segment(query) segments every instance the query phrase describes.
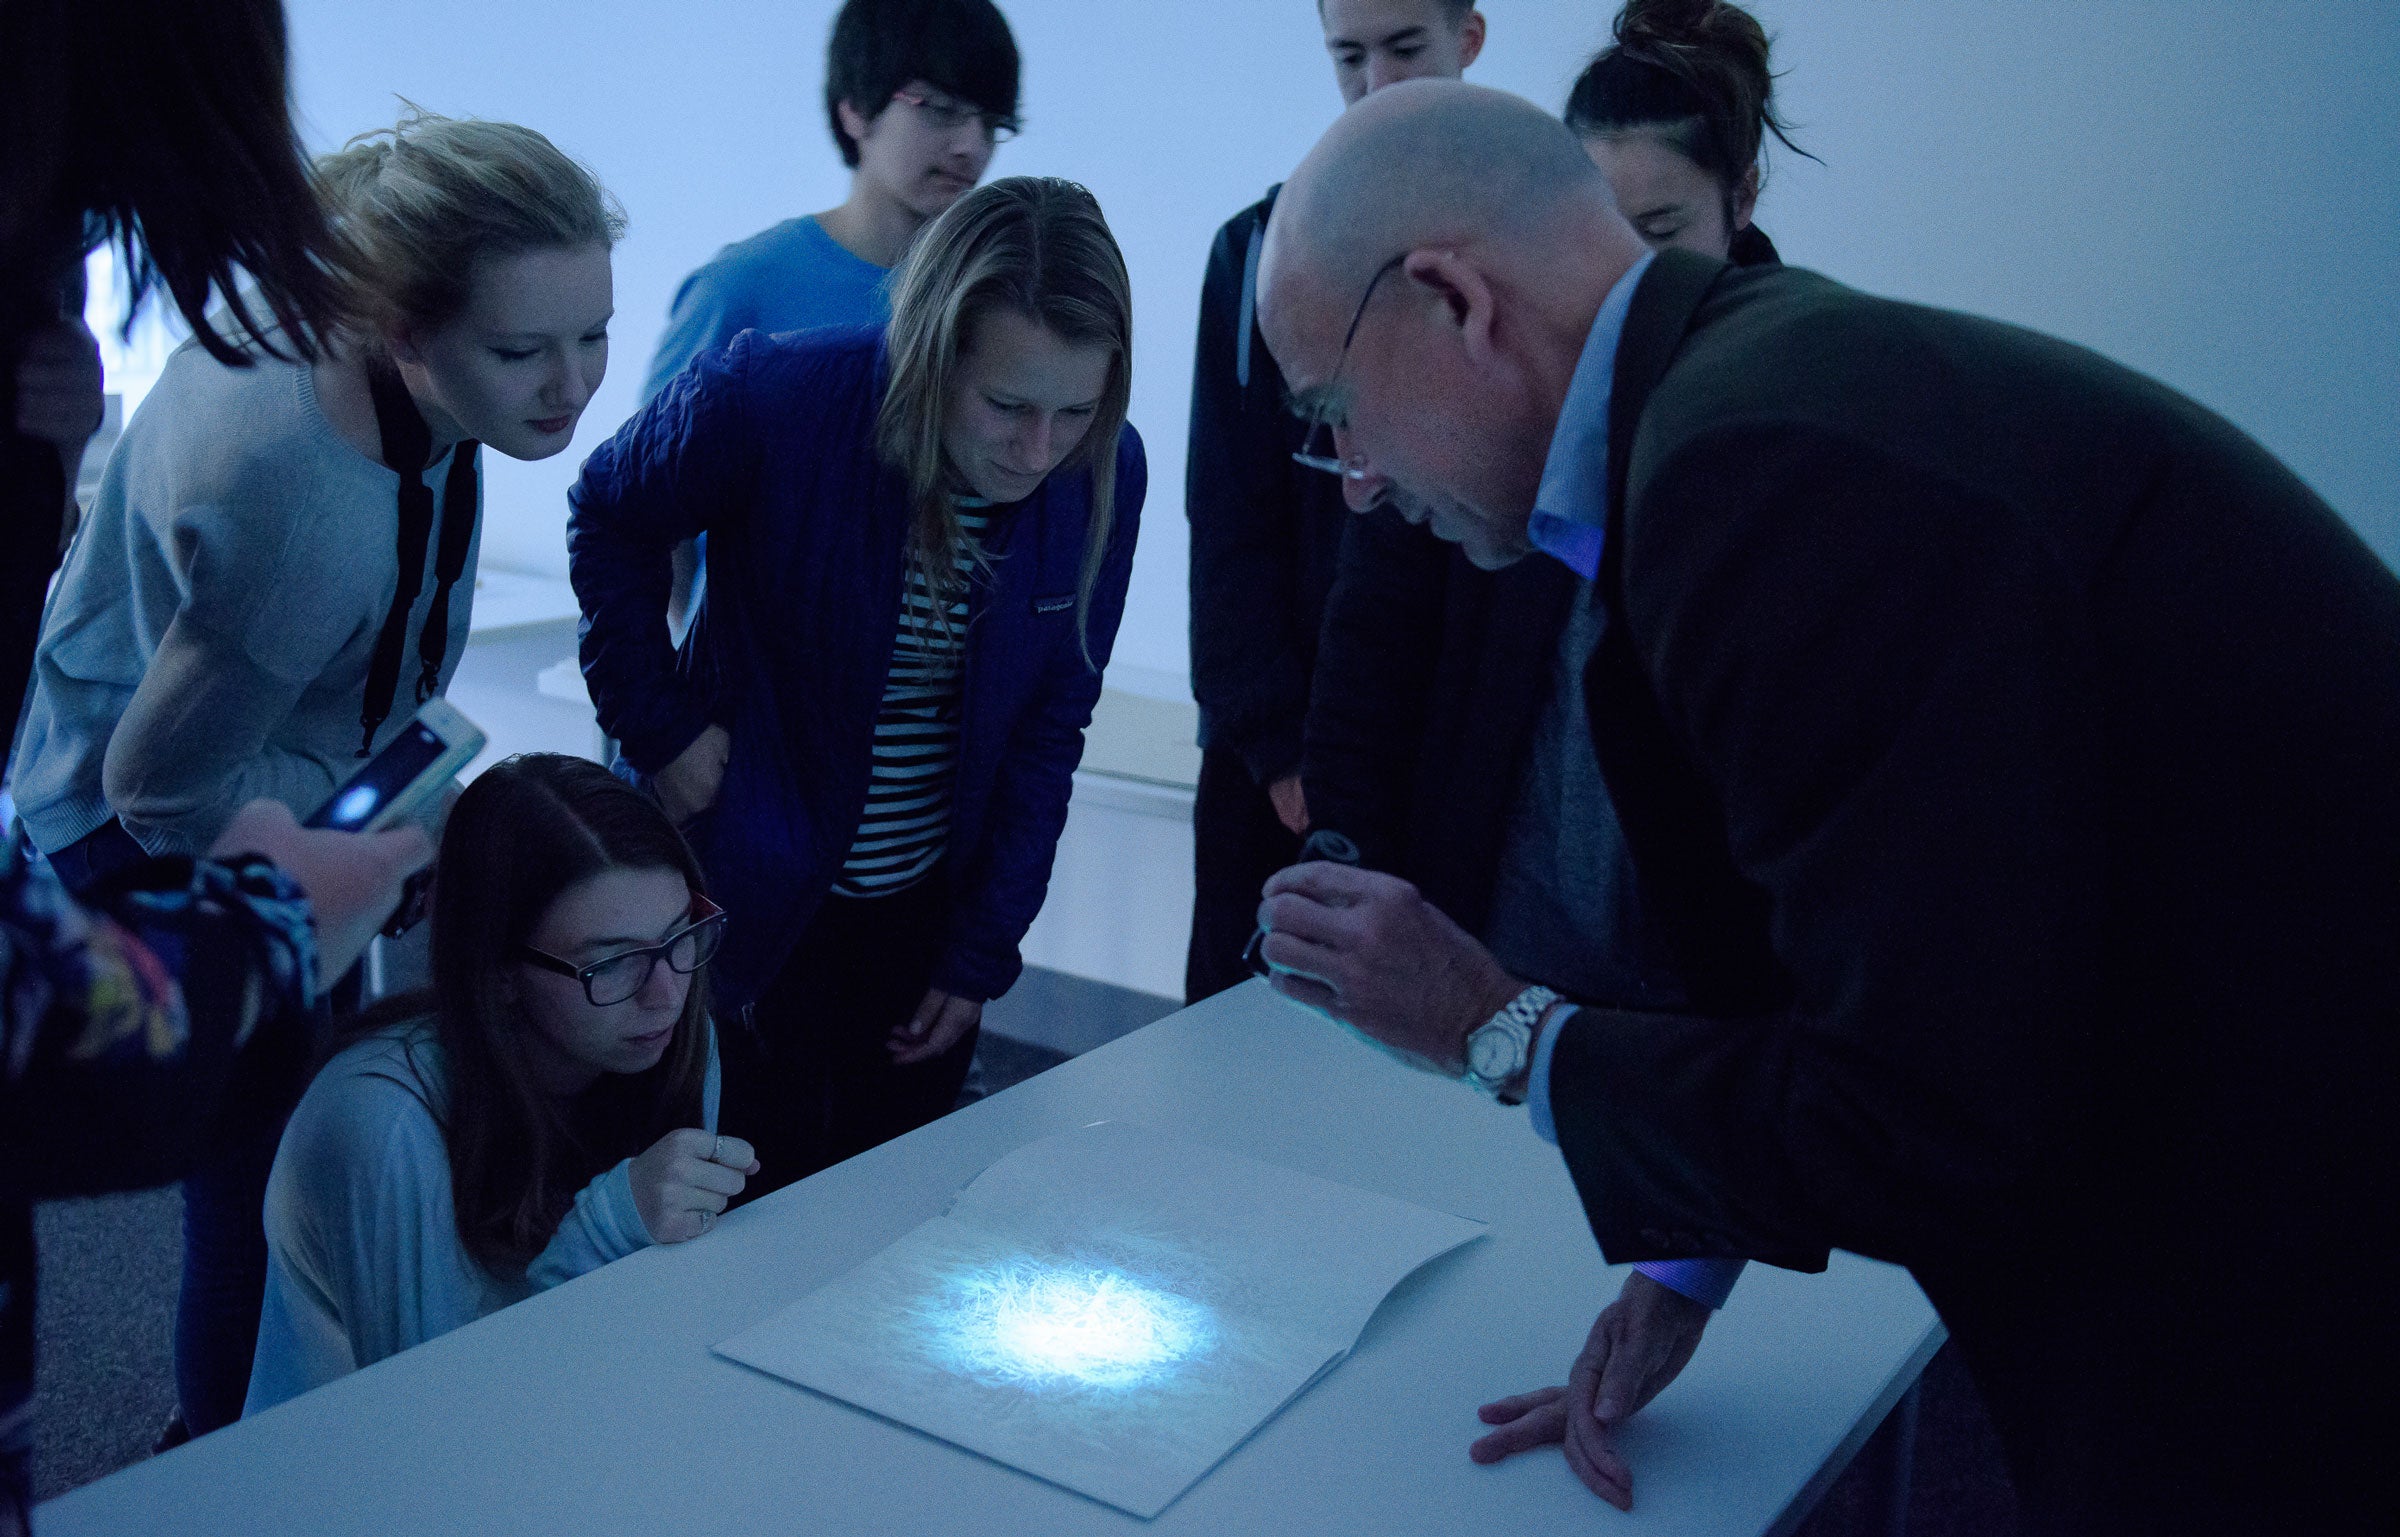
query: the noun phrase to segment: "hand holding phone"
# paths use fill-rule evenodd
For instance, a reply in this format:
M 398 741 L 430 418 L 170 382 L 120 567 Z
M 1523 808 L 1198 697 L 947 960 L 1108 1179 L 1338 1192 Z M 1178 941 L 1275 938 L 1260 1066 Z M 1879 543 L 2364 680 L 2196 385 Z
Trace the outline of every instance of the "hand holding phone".
M 444 699 L 428 700 L 404 728 L 347 780 L 306 821 L 305 826 L 350 832 L 379 831 L 412 817 L 435 798 L 486 744 L 485 734 Z
M 300 826 L 282 803 L 261 799 L 243 807 L 211 849 L 211 857 L 227 861 L 255 854 L 273 863 L 307 894 L 317 930 L 320 980 L 327 985 L 349 970 L 398 903 L 407 879 L 431 860 L 433 845 L 421 829 L 410 823 L 388 831 L 360 834 Z

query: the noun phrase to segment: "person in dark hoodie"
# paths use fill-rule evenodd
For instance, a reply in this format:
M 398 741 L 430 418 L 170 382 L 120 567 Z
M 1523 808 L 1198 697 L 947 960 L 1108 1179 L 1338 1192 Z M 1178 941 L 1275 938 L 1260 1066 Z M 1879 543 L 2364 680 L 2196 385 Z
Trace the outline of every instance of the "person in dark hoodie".
M 1193 812 L 1195 897 L 1186 968 L 1186 1003 L 1197 1003 L 1249 978 L 1243 959 L 1263 881 L 1297 857 L 1310 820 L 1301 782 L 1303 734 L 1325 605 L 1349 522 L 1338 481 L 1296 461 L 1310 433 L 1287 409 L 1283 381 L 1255 328 L 1255 269 L 1279 187 L 1222 225 L 1210 246 L 1201 298 L 1186 467 L 1185 509 L 1190 528 L 1190 648 L 1202 759 Z M 1345 107 L 1397 82 L 1425 78 L 1460 78 L 1479 56 L 1486 37 L 1485 17 L 1466 0 L 1322 0 L 1317 8 L 1325 47 Z

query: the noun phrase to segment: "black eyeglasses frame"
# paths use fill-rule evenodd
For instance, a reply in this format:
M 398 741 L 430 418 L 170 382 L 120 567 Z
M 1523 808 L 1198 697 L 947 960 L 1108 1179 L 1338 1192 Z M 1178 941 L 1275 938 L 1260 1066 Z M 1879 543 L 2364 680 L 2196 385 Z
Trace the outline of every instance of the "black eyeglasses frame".
M 1346 331 L 1335 369 L 1323 390 L 1329 394 L 1338 383 L 1346 365 L 1347 357 L 1373 295 L 1385 277 L 1402 266 L 1409 253 L 1404 251 L 1394 256 L 1379 268 L 1366 287 Z M 1329 420 L 1318 418 L 1302 448 L 1291 455 L 1299 465 L 1354 480 L 1366 479 L 1366 471 L 1334 454 L 1311 453 L 1320 434 L 1330 436 L 1332 428 Z
M 709 963 L 720 946 L 728 914 L 704 894 L 692 892 L 693 919 L 657 944 L 625 949 L 582 967 L 526 944 L 520 946 L 516 958 L 535 967 L 578 980 L 590 1005 L 607 1008 L 639 995 L 662 961 L 678 974 L 691 975 Z M 602 1002 L 593 991 L 595 973 L 635 955 L 648 958 L 639 980 L 623 997 Z M 714 925 L 714 938 L 706 942 L 689 968 L 675 966 L 669 954 L 685 937 Z

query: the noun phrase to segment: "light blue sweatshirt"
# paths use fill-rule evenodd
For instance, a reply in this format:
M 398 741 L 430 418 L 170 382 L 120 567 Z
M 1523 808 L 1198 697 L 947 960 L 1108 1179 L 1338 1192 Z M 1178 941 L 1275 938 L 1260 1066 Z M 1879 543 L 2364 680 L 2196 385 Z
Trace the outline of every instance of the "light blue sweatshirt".
M 725 248 L 684 280 L 676 295 L 643 388 L 645 403 L 700 353 L 725 347 L 745 329 L 775 334 L 830 325 L 883 324 L 889 320 L 888 270 L 863 260 L 835 241 L 812 216 L 794 218 Z
M 446 1145 L 434 1109 L 446 1099 L 443 1054 L 424 1023 L 395 1026 L 344 1051 L 327 1064 L 304 1095 L 283 1133 L 264 1202 L 270 1264 L 245 1415 L 254 1414 L 652 1244 L 629 1183 L 630 1157 L 600 1175 L 580 1192 L 550 1243 L 519 1277 L 493 1275 L 470 1256 L 459 1238 Z M 713 1032 L 703 1094 L 703 1130 L 715 1131 L 721 1088 Z

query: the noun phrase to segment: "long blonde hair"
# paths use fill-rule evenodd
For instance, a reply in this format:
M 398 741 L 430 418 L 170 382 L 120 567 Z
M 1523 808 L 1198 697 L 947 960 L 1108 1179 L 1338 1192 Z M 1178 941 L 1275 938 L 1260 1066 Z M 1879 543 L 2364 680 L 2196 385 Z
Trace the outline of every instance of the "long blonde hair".
M 1071 345 L 1100 345 L 1112 350 L 1108 376 L 1085 439 L 1052 475 L 1083 471 L 1090 475 L 1090 514 L 1077 597 L 1077 634 L 1089 662 L 1088 613 L 1113 526 L 1117 452 L 1129 405 L 1132 301 L 1123 257 L 1092 193 L 1074 182 L 1047 177 L 1012 177 L 989 183 L 956 202 L 921 233 L 893 280 L 892 320 L 888 330 L 889 381 L 876 424 L 880 457 L 906 478 L 912 506 L 908 560 L 938 600 L 937 614 L 961 588 L 959 559 L 979 556 L 959 521 L 943 440 L 950 389 L 971 328 L 982 313 L 1003 307 L 1035 321 Z
M 315 165 L 339 230 L 355 251 L 346 306 L 368 341 L 402 330 L 437 327 L 466 309 L 481 259 L 539 249 L 614 244 L 626 228 L 623 211 L 590 173 L 534 130 L 510 123 L 442 117 L 411 106 L 394 128 L 359 135 Z

